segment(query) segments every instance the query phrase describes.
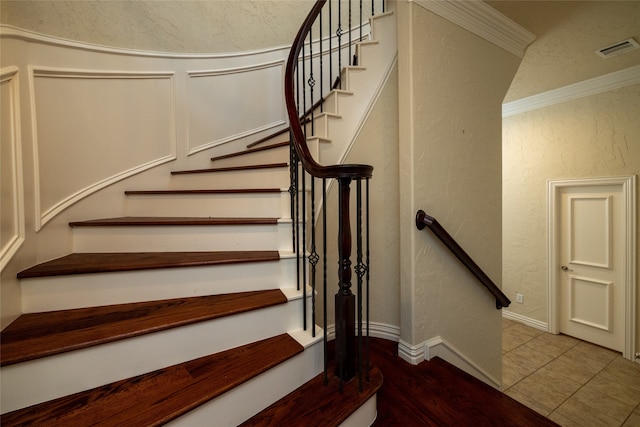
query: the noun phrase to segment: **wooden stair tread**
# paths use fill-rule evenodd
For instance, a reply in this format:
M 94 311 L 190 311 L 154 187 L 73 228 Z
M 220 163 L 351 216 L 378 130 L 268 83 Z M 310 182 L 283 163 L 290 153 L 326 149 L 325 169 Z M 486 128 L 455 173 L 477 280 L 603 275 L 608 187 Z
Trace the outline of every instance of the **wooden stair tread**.
M 18 273 L 17 278 L 22 279 L 27 278 L 64 275 L 98 273 L 166 268 L 175 268 L 237 263 L 271 261 L 279 260 L 279 251 L 214 251 L 212 252 L 145 252 L 123 253 L 73 253 L 63 257 L 31 267 Z
M 254 188 L 252 189 L 207 189 L 185 190 L 129 190 L 125 191 L 125 195 L 168 195 L 172 194 L 175 195 L 198 194 L 240 194 L 263 193 L 281 193 L 281 188 Z
M 183 175 L 192 174 L 207 173 L 226 172 L 235 171 L 256 170 L 269 169 L 286 168 L 290 165 L 284 161 L 280 163 L 258 164 L 253 165 L 235 166 L 229 167 L 211 168 L 190 170 L 176 171 L 171 172 L 172 175 Z
M 1 420 L 3 426 L 29 425 L 48 426 L 56 425 L 79 426 L 99 425 L 120 426 L 156 426 L 166 423 L 298 354 L 303 351 L 303 347 L 287 334 L 284 334 L 237 348 L 162 369 L 153 372 L 15 411 L 2 415 Z
M 190 226 L 196 226 L 200 225 L 204 226 L 213 225 L 272 225 L 277 224 L 278 218 L 242 218 L 220 217 L 216 218 L 206 217 L 118 217 L 116 218 L 109 218 L 69 222 L 70 227 L 87 226 L 92 226 L 96 227 L 105 226 L 160 226 L 167 225 Z
M 274 290 L 254 291 L 237 293 L 122 304 L 38 313 L 23 314 L 0 333 L 0 365 L 2 366 L 48 356 L 185 325 L 285 303 L 287 299 L 279 289 Z
M 247 145 L 248 150 L 249 149 L 256 146 L 268 141 L 276 137 L 284 134 L 290 132 L 290 127 L 286 127 L 270 134 L 265 137 L 262 138 Z
M 277 426 L 282 427 L 289 426 L 293 427 L 310 425 L 328 427 L 338 426 L 379 390 L 383 383 L 382 374 L 378 368 L 372 367 L 370 372 L 369 382 L 363 381 L 362 393 L 358 389 L 358 379 L 355 378 L 344 384 L 343 391 L 340 391 L 340 380 L 334 375 L 328 374 L 328 384 L 324 385 L 324 373 L 320 374 L 288 395 L 273 404 L 240 425 L 241 427 Z
M 212 157 L 211 161 L 221 160 L 223 159 L 241 156 L 251 154 L 256 152 L 260 152 L 279 148 L 289 146 L 290 144 L 287 140 L 286 142 L 282 142 L 263 146 L 255 148 L 252 148 L 245 150 L 224 155 Z

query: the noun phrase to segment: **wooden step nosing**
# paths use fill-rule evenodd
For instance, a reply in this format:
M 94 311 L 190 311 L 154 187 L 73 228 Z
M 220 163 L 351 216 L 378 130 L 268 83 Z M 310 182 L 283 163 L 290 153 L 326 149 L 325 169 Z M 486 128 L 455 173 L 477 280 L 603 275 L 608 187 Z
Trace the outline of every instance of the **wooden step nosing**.
M 278 188 L 256 188 L 248 189 L 244 188 L 242 189 L 206 189 L 184 190 L 129 190 L 125 191 L 125 195 L 204 195 L 227 194 L 253 194 L 276 193 L 280 193 L 285 190 Z
M 115 425 L 126 423 L 130 425 L 161 425 L 219 396 L 233 388 L 250 380 L 278 365 L 302 353 L 304 349 L 287 334 L 286 333 L 211 355 L 202 357 L 134 377 L 17 410 L 3 415 L 3 425 L 17 425 L 19 421 L 29 422 L 35 425 L 45 425 L 49 419 L 75 424 L 82 423 L 82 419 L 72 418 L 83 415 L 78 413 L 83 410 L 91 412 L 87 415 L 92 417 L 97 409 Z M 231 368 L 239 361 L 241 367 L 254 366 L 250 369 Z M 99 406 L 104 398 L 106 407 Z M 113 404 L 115 398 L 121 404 Z M 274 357 L 265 357 L 270 352 Z M 112 409 L 112 414 L 105 413 Z M 154 387 L 157 383 L 161 388 Z
M 166 252 L 158 253 L 154 252 L 118 253 L 96 253 L 74 254 L 31 267 L 18 273 L 17 279 L 80 274 L 102 273 L 173 268 L 181 268 L 272 261 L 276 261 L 280 259 L 278 251 L 252 251 L 232 252 L 215 251 L 211 252 Z M 127 266 L 121 263 L 114 265 L 113 260 L 127 260 L 131 262 Z M 88 264 L 84 259 L 94 260 L 93 266 Z M 134 258 L 138 258 L 138 263 L 133 263 Z M 190 260 L 186 259 L 194 255 Z
M 101 227 L 124 226 L 216 226 L 239 225 L 274 225 L 278 223 L 278 218 L 243 218 L 239 217 L 235 218 L 212 218 L 165 217 L 122 217 L 118 218 L 109 218 L 81 221 L 74 221 L 69 223 L 69 227 Z
M 224 317 L 287 303 L 288 299 L 280 289 L 266 291 L 252 291 L 235 294 L 229 294 L 122 304 L 23 315 L 2 331 L 3 338 L 0 344 L 0 367 L 103 344 Z M 30 329 L 36 333 L 42 332 L 42 328 L 38 328 L 39 321 L 45 329 L 57 320 L 59 321 L 61 327 L 65 325 L 67 330 L 51 334 L 45 334 L 21 340 L 9 338 L 16 328 L 20 328 L 23 322 L 32 323 Z M 109 317 L 113 312 L 125 317 L 131 312 L 156 310 L 151 316 L 131 317 L 94 326 L 82 327 L 82 318 L 101 317 Z M 65 345 L 54 345 L 59 340 L 65 341 Z M 197 310 L 196 316 L 188 314 Z M 186 308 L 189 313 L 182 312 Z
M 286 127 L 282 129 L 281 129 L 258 140 L 247 145 L 248 150 L 249 149 L 256 146 L 275 138 L 288 132 L 290 132 L 290 127 Z
M 186 175 L 193 174 L 216 173 L 232 172 L 243 171 L 251 171 L 260 170 L 275 169 L 288 168 L 289 164 L 285 162 L 279 163 L 259 164 L 214 168 L 196 169 L 192 170 L 172 171 L 170 175 Z
M 256 148 L 251 148 L 246 150 L 219 156 L 213 157 L 209 160 L 214 161 L 242 156 L 270 150 L 272 150 L 289 146 L 290 144 L 288 141 L 284 142 L 276 143 Z

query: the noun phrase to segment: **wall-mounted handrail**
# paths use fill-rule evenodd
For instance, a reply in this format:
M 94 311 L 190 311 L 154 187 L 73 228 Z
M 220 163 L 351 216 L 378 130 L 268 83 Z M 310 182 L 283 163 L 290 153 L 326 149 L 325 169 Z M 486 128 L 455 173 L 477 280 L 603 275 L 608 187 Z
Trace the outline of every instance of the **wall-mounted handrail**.
M 432 231 L 435 236 L 439 238 L 442 242 L 488 290 L 495 297 L 497 310 L 509 306 L 511 302 L 506 296 L 484 272 L 460 246 L 455 240 L 441 225 L 436 219 L 428 215 L 423 210 L 418 210 L 416 217 L 416 227 L 421 230 L 427 227 Z

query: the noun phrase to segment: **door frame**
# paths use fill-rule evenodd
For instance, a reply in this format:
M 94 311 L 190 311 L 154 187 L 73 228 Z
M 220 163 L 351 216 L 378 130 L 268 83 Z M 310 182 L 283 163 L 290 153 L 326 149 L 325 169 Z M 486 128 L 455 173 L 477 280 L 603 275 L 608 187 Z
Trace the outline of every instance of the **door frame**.
M 625 359 L 634 360 L 635 353 L 636 285 L 636 176 L 634 176 L 548 180 L 547 185 L 548 211 L 547 218 L 548 260 L 547 264 L 548 272 L 548 332 L 555 334 L 559 334 L 559 290 L 561 257 L 560 250 L 561 238 L 559 234 L 561 217 L 560 212 L 561 206 L 560 191 L 567 187 L 577 187 L 615 185 L 622 186 L 623 199 L 626 207 L 625 218 L 625 234 L 626 268 L 624 272 L 625 306 L 624 336 L 625 340 L 623 355 Z

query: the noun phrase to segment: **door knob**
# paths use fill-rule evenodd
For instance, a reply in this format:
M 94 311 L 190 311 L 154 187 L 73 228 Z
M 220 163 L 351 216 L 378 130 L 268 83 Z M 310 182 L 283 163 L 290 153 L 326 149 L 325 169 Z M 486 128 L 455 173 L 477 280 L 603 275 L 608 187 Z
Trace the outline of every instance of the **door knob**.
M 573 272 L 573 270 L 568 268 L 567 266 L 563 265 L 560 267 L 562 271 L 567 272 Z

